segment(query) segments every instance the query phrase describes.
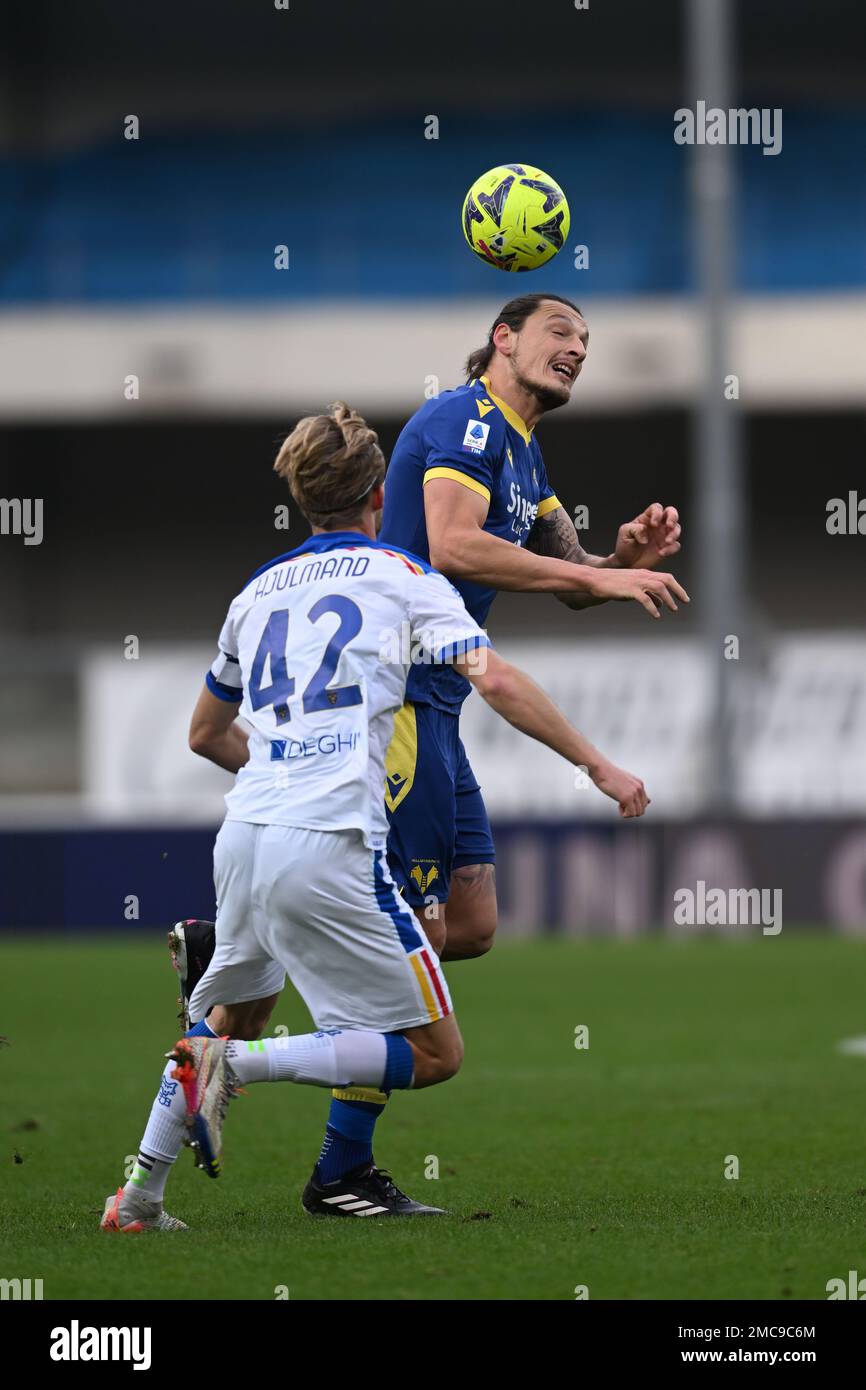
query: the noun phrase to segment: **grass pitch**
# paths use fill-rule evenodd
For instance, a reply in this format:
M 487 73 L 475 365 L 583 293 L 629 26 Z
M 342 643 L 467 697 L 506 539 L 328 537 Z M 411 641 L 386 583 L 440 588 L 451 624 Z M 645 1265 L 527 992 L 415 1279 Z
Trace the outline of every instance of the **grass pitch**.
M 837 1053 L 840 1038 L 866 1033 L 863 945 L 832 936 L 784 931 L 780 937 L 745 940 L 502 943 L 484 960 L 451 966 L 448 973 L 468 1055 L 456 1080 L 416 1095 L 396 1093 L 379 1125 L 375 1154 L 412 1195 L 448 1207 L 447 1217 L 413 1221 L 314 1221 L 300 1210 L 299 1195 L 317 1154 L 328 1103 L 328 1092 L 288 1084 L 255 1086 L 234 1105 L 227 1124 L 224 1177 L 209 1181 L 183 1152 L 168 1187 L 166 1207 L 191 1225 L 188 1235 L 116 1238 L 97 1230 L 104 1197 L 123 1180 L 126 1155 L 134 1155 L 158 1081 L 163 1053 L 174 1043 L 173 980 L 162 938 L 8 938 L 0 943 L 0 1055 L 0 1276 L 43 1279 L 45 1299 L 274 1299 L 283 1288 L 296 1299 L 572 1299 L 581 1284 L 593 1299 L 826 1298 L 826 1280 L 862 1266 L 866 1217 L 866 1059 Z M 271 1022 L 304 1032 L 308 1017 L 288 989 Z M 589 1029 L 589 1048 L 574 1048 L 577 1026 Z M 739 1178 L 724 1177 L 730 1155 L 739 1159 Z

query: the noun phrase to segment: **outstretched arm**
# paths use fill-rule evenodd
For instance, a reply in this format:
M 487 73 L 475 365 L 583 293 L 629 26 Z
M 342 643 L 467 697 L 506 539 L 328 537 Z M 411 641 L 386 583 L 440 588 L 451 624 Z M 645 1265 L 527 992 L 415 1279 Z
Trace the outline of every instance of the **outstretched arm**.
M 677 510 L 654 502 L 638 517 L 620 527 L 614 552 L 602 557 L 586 552 L 579 542 L 576 529 L 567 513 L 560 507 L 536 519 L 527 542 L 527 549 L 538 555 L 565 560 L 582 566 L 600 569 L 652 569 L 663 559 L 679 552 L 681 528 Z M 559 591 L 555 596 L 569 608 L 580 609 L 603 602 L 612 595 Z
M 538 555 L 556 558 L 596 568 L 609 568 L 618 566 L 614 555 L 602 557 L 590 554 L 580 546 L 575 525 L 561 506 L 536 519 L 526 544 L 527 549 Z M 578 609 L 596 605 L 606 601 L 606 596 L 596 596 L 591 594 L 560 591 L 555 596 L 569 608 Z
M 590 778 L 599 789 L 618 803 L 621 816 L 628 818 L 642 815 L 650 801 L 642 781 L 614 765 L 573 726 L 546 693 L 523 671 L 507 662 L 491 649 L 487 648 L 453 664 L 473 685 L 494 710 L 520 731 L 546 745 L 577 767 L 585 767 Z
M 436 478 L 424 485 L 425 511 L 431 564 L 450 578 L 459 578 L 501 590 L 566 594 L 569 598 L 582 597 L 598 602 L 608 599 L 636 600 L 656 619 L 661 604 L 676 610 L 675 596 L 688 603 L 688 596 L 673 576 L 636 568 L 614 569 L 550 555 L 532 553 L 483 529 L 487 514 L 487 501 L 483 496 L 451 479 Z M 561 508 L 549 515 L 565 514 Z
M 451 578 L 457 577 L 504 590 L 555 592 L 558 588 L 589 593 L 594 576 L 587 568 L 577 565 L 571 556 L 549 551 L 550 558 L 539 553 L 531 555 L 514 544 L 483 529 L 489 507 L 486 498 L 455 481 L 440 478 L 429 481 L 424 488 L 425 513 L 431 564 Z

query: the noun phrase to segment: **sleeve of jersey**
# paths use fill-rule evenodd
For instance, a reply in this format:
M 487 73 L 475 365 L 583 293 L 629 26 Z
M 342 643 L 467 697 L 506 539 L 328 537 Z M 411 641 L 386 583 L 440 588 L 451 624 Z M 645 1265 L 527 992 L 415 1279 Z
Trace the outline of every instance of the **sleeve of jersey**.
M 427 657 L 436 662 L 448 663 L 491 645 L 489 638 L 468 612 L 458 591 L 438 572 L 432 571 L 417 576 L 409 582 L 409 617 L 413 641 L 418 643 Z
M 243 698 L 242 679 L 230 612 L 220 634 L 218 654 L 205 676 L 206 686 L 215 697 L 227 702 L 239 703 Z
M 473 399 L 461 404 L 459 411 L 450 406 L 435 412 L 425 431 L 425 469 L 423 479 L 424 485 L 433 479 L 446 478 L 461 484 L 490 502 L 495 460 L 491 423 L 478 418 L 478 410 Z
M 560 501 L 550 486 L 543 463 L 541 461 L 541 480 L 540 497 L 536 517 L 542 517 L 562 506 Z

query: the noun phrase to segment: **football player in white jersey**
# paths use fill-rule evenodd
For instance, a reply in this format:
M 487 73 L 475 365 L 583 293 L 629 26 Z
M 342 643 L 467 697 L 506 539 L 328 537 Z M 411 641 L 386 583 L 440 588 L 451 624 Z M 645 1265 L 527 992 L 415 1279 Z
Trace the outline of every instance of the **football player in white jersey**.
M 396 891 L 386 860 L 385 755 L 412 661 L 453 662 L 498 713 L 587 772 L 625 815 L 641 815 L 649 802 L 642 781 L 610 764 L 570 723 L 529 677 L 498 657 L 452 585 L 422 560 L 376 541 L 376 517 L 382 506 L 385 463 L 374 432 L 343 403 L 330 413 L 302 420 L 281 448 L 277 466 L 314 531 L 299 548 L 260 567 L 233 600 L 219 639 L 219 651 L 192 716 L 190 746 L 236 776 L 215 846 L 216 949 L 190 1000 L 191 1029 L 170 1054 L 129 1182 L 106 1200 L 101 1227 L 118 1233 L 184 1228 L 162 1210 L 165 1181 L 184 1142 L 196 1148 L 198 1167 L 218 1176 L 225 1109 L 240 1088 L 257 1082 L 288 1081 L 337 1089 L 347 1113 L 330 1131 L 302 1201 L 309 1213 L 367 1217 L 437 1212 L 407 1197 L 372 1160 L 372 1128 L 390 1090 L 426 1087 L 450 1079 L 462 1064 L 463 1046 L 441 965 L 418 919 Z M 298 1036 L 259 1038 L 288 975 L 306 1002 L 318 1031 Z

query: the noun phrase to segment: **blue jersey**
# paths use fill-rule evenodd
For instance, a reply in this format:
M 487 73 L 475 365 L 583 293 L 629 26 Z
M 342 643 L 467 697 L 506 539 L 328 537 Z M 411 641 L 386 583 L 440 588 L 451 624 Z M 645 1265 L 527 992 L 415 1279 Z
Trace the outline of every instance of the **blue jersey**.
M 396 442 L 387 472 L 381 542 L 403 548 L 429 561 L 423 494 L 424 483 L 436 478 L 453 479 L 482 496 L 489 506 L 483 530 L 518 545 L 524 545 L 536 518 L 561 505 L 549 486 L 539 444 L 514 410 L 489 391 L 487 378 L 483 377 L 428 401 L 411 417 Z M 414 665 L 410 673 L 406 694 L 409 700 L 457 713 L 469 691 L 469 683 L 450 666 Z M 474 621 L 483 626 L 497 590 L 457 578 L 453 581 Z

